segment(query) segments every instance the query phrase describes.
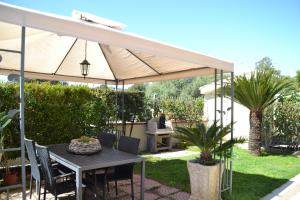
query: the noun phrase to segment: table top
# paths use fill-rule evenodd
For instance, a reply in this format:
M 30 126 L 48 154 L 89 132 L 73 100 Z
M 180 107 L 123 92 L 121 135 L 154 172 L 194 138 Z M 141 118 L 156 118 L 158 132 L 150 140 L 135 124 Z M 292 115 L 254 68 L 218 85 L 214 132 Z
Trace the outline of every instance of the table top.
M 101 152 L 91 155 L 78 155 L 71 153 L 67 151 L 67 144 L 56 144 L 49 146 L 49 151 L 51 158 L 69 167 L 74 170 L 81 169 L 82 171 L 87 170 L 102 168 L 137 162 L 141 162 L 143 159 L 141 156 L 124 152 L 115 149 L 103 147 L 103 149 Z

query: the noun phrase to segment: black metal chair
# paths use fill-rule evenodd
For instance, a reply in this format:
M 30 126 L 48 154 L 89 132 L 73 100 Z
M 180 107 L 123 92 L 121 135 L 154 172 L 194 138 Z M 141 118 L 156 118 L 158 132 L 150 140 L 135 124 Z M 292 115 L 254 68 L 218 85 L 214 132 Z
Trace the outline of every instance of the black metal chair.
M 35 180 L 37 188 L 37 191 L 38 199 L 40 199 L 41 183 L 41 175 L 36 154 L 35 144 L 33 140 L 30 140 L 25 138 L 24 140 L 27 151 L 28 156 L 30 163 L 31 169 L 30 186 L 30 198 L 31 200 L 32 192 L 33 179 Z
M 124 165 L 116 166 L 113 173 L 107 173 L 106 178 L 107 182 L 114 181 L 115 185 L 116 195 L 118 195 L 117 182 L 117 181 L 122 180 L 126 180 L 130 179 L 131 183 L 131 194 L 132 200 L 134 200 L 134 196 L 133 179 L 133 173 L 134 163 L 132 164 L 128 164 Z M 124 136 L 120 136 L 120 138 L 118 144 L 118 150 L 133 154 L 138 154 L 138 150 L 140 141 L 141 140 L 136 138 Z
M 114 134 L 108 133 L 99 133 L 97 137 L 100 142 L 100 144 L 104 146 L 105 147 L 109 148 L 113 148 L 114 144 L 116 140 L 116 136 Z
M 24 138 L 24 140 L 27 151 L 28 158 L 30 162 L 31 169 L 30 188 L 30 200 L 32 196 L 33 183 L 33 179 L 35 180 L 38 198 L 39 200 L 40 198 L 41 188 L 41 184 L 43 180 L 43 177 L 40 170 L 40 166 L 38 156 L 37 158 L 35 143 L 34 141 L 26 138 Z M 57 175 L 69 173 L 73 176 L 74 172 L 62 166 L 57 163 L 52 163 L 52 167 L 53 165 L 55 172 L 54 170 L 55 175 Z
M 56 176 L 54 170 L 52 166 L 48 148 L 44 146 L 38 145 L 36 143 L 36 149 L 39 160 L 41 167 L 42 174 L 45 181 L 44 190 L 44 200 L 46 199 L 46 192 L 49 191 L 55 198 L 55 200 L 57 200 L 57 196 L 61 194 L 67 193 L 73 191 L 75 191 L 75 197 L 76 195 L 76 184 L 74 180 L 72 179 L 66 179 L 64 178 L 69 177 L 74 173 L 63 174 Z M 85 185 L 83 185 L 84 189 Z
M 106 194 L 105 186 L 106 182 L 106 174 L 109 173 L 113 172 L 113 168 L 105 168 L 101 169 L 93 170 L 85 174 L 91 181 L 92 177 L 91 179 L 92 176 L 94 180 L 94 186 L 98 185 L 100 179 L 100 183 L 103 184 L 103 195 L 105 198 Z M 116 141 L 116 135 L 112 133 L 107 133 L 103 132 L 99 134 L 98 133 L 97 137 L 100 142 L 101 145 L 107 148 L 113 148 Z M 95 194 L 97 194 L 95 187 L 94 189 Z M 107 188 L 109 188 L 108 183 L 107 184 Z M 99 176 L 100 175 L 102 176 Z

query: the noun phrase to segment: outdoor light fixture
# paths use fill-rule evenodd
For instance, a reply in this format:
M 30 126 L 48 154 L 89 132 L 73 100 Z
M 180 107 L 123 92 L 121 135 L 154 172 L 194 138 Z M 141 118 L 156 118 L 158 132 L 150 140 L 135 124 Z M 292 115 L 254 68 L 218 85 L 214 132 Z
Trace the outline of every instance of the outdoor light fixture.
M 2 55 L 0 53 L 0 63 L 2 60 Z
M 87 46 L 87 41 L 85 41 L 85 58 L 80 64 L 82 76 L 85 78 L 88 74 L 89 70 L 90 63 L 86 60 Z

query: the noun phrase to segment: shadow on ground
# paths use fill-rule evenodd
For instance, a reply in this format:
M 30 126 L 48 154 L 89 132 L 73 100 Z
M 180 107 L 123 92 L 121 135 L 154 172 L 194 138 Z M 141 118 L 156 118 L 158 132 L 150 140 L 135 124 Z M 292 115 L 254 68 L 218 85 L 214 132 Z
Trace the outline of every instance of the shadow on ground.
M 289 180 L 287 179 L 279 179 L 266 176 L 258 174 L 249 174 L 233 171 L 233 194 L 231 198 L 228 194 L 229 193 L 224 193 L 223 197 L 226 199 L 241 200 L 239 199 L 248 200 L 257 200 L 263 197 L 271 192 Z
M 288 179 L 280 179 L 266 176 L 259 174 L 250 174 L 233 171 L 233 195 L 231 198 L 225 191 L 223 195 L 223 199 L 246 200 L 256 200 L 261 198 L 288 181 Z M 186 165 L 186 160 L 181 159 L 163 160 L 151 159 L 146 160 L 146 177 L 157 181 L 161 183 L 169 186 L 174 187 L 186 192 L 190 192 L 190 186 L 189 177 Z M 139 173 L 139 165 L 136 168 L 136 173 Z

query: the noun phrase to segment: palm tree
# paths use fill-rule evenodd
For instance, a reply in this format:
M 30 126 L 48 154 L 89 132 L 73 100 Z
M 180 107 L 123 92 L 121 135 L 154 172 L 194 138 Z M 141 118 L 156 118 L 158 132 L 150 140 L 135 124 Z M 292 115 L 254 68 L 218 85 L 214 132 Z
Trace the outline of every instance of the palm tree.
M 250 114 L 249 119 L 250 123 L 249 142 L 248 148 L 250 152 L 254 155 L 260 155 L 262 122 L 263 114 L 264 109 L 275 102 L 275 101 L 283 96 L 294 87 L 294 83 L 287 78 L 282 77 L 278 74 L 274 74 L 271 70 L 259 70 L 251 73 L 250 78 L 245 75 L 235 77 L 234 82 L 234 100 L 248 108 L 250 110 Z M 231 94 L 230 93 L 229 85 L 225 90 L 227 95 Z
M 214 122 L 211 126 L 207 128 L 203 123 L 191 128 L 185 127 L 176 127 L 176 133 L 175 137 L 181 140 L 189 143 L 199 147 L 200 151 L 201 150 L 199 163 L 205 165 L 211 165 L 216 163 L 216 160 L 213 159 L 213 153 L 220 154 L 222 151 L 222 155 L 229 157 L 231 156 L 231 151 L 227 151 L 230 149 L 237 143 L 243 143 L 245 140 L 242 138 L 236 139 L 232 139 L 225 142 L 220 147 L 218 144 L 225 136 L 231 132 L 231 125 L 229 124 L 223 128 L 221 125 L 217 125 L 217 122 Z

